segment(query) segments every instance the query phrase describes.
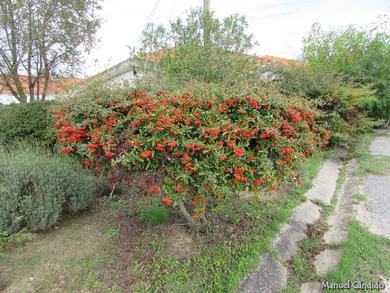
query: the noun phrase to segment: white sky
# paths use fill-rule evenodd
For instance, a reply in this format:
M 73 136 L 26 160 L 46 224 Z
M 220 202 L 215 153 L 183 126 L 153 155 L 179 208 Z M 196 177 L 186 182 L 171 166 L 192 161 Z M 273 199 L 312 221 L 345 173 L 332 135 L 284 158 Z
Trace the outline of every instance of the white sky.
M 221 18 L 236 13 L 246 16 L 249 23 L 249 32 L 253 33 L 259 45 L 253 53 L 260 56 L 265 55 L 271 55 L 289 58 L 296 58 L 301 52 L 303 37 L 307 35 L 313 22 L 319 22 L 326 28 L 334 28 L 351 24 L 360 25 L 369 25 L 376 21 L 378 15 L 389 14 L 390 10 L 390 0 L 384 0 L 257 0 L 243 0 L 239 1 L 227 0 L 211 0 L 211 9 L 216 11 L 217 17 Z M 103 0 L 103 7 L 100 13 L 103 18 L 103 23 L 98 34 L 100 41 L 86 58 L 86 75 L 93 75 L 128 58 L 129 54 L 128 46 L 135 46 L 157 0 Z M 160 0 L 152 22 L 160 24 L 167 24 L 170 19 L 175 19 L 179 16 L 185 16 L 185 11 L 192 7 L 203 5 L 203 0 Z

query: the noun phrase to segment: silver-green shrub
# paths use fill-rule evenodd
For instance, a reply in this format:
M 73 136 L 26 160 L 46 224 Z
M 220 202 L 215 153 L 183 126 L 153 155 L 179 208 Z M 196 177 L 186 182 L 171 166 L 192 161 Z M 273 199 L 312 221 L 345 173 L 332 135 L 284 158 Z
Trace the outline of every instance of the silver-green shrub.
M 33 231 L 38 231 L 47 229 L 56 223 L 63 211 L 71 212 L 73 213 L 87 208 L 90 204 L 98 188 L 98 179 L 87 173 L 71 161 L 59 157 L 55 157 L 42 153 L 36 153 L 29 150 L 24 151 L 4 152 L 0 152 L 0 229 L 9 234 L 14 233 L 25 227 Z

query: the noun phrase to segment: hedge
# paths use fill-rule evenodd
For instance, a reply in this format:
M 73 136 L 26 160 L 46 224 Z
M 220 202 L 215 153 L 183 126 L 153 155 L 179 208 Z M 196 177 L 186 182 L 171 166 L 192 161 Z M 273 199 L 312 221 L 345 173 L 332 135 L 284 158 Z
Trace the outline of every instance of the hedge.
M 85 167 L 93 169 L 96 174 L 106 173 L 113 182 L 124 180 L 137 183 L 146 195 L 156 195 L 161 197 L 162 203 L 178 207 L 184 216 L 189 220 L 187 209 L 191 208 L 195 219 L 203 218 L 209 206 L 225 197 L 234 195 L 241 190 L 276 190 L 281 183 L 287 181 L 299 182 L 297 175 L 297 168 L 306 157 L 328 143 L 331 136 L 329 132 L 316 126 L 316 111 L 302 99 L 296 98 L 256 96 L 244 96 L 226 97 L 215 95 L 207 97 L 186 94 L 178 96 L 161 93 L 151 97 L 139 91 L 126 96 L 102 97 L 65 104 L 57 112 L 56 133 L 61 152 L 78 158 Z M 140 183 L 131 176 L 138 171 L 147 171 L 144 182 Z

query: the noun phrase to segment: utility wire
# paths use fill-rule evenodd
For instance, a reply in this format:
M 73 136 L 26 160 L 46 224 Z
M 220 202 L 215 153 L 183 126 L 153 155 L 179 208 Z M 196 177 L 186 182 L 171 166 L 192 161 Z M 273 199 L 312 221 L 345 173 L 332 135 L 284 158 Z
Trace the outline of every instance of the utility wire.
M 156 0 L 151 12 L 149 15 L 149 16 L 141 33 L 138 39 L 135 49 L 137 50 L 139 48 L 143 35 L 143 34 L 146 29 L 148 25 L 149 24 L 150 24 L 153 19 L 157 9 L 160 2 L 160 0 Z
M 173 6 L 170 13 L 169 20 L 171 21 L 176 5 L 176 1 L 178 0 L 174 0 Z

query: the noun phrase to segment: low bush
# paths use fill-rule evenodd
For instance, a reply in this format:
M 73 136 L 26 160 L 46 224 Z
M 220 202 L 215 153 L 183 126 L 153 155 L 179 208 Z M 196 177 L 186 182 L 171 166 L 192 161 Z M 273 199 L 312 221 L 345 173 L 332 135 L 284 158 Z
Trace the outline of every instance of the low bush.
M 25 227 L 32 231 L 38 231 L 47 229 L 57 222 L 62 212 L 65 211 L 73 213 L 88 207 L 97 189 L 98 179 L 91 175 L 86 174 L 86 172 L 72 162 L 58 157 L 51 157 L 47 155 L 35 153 L 28 151 L 0 152 L 0 229 L 7 234 L 11 234 L 16 232 Z
M 83 165 L 94 170 L 96 174 L 107 173 L 113 182 L 125 179 L 132 182 L 131 175 L 139 171 L 145 171 L 145 181 L 137 184 L 148 195 L 160 195 L 163 204 L 177 206 L 182 214 L 189 222 L 204 218 L 204 214 L 207 208 L 226 197 L 232 195 L 241 190 L 252 189 L 276 190 L 282 181 L 297 181 L 297 168 L 305 157 L 316 151 L 320 147 L 327 144 L 331 136 L 329 132 L 317 127 L 314 109 L 303 99 L 280 96 L 236 96 L 226 99 L 222 95 L 194 96 L 187 94 L 176 96 L 161 93 L 151 97 L 139 91 L 126 96 L 104 97 L 73 101 L 65 105 L 56 113 L 58 121 L 54 125 L 57 129 L 57 138 L 61 146 L 60 151 L 80 159 Z M 187 211 L 189 207 L 193 210 L 193 218 Z
M 16 142 L 21 140 L 36 141 L 48 147 L 52 147 L 55 142 L 55 135 L 52 130 L 50 116 L 51 118 L 51 111 L 50 109 L 52 102 L 34 102 L 26 104 L 13 104 L 0 108 L 0 145 L 11 145 Z
M 286 95 L 291 96 L 299 95 L 313 102 L 319 110 L 318 123 L 332 132 L 331 145 L 337 145 L 349 143 L 351 136 L 368 131 L 378 124 L 376 121 L 368 116 L 370 105 L 376 102 L 375 90 L 369 85 L 363 85 L 346 76 L 332 69 L 304 66 L 301 64 L 291 64 L 287 66 L 283 65 L 271 65 L 262 70 L 274 72 L 282 76 L 282 79 L 275 83 L 276 88 Z

